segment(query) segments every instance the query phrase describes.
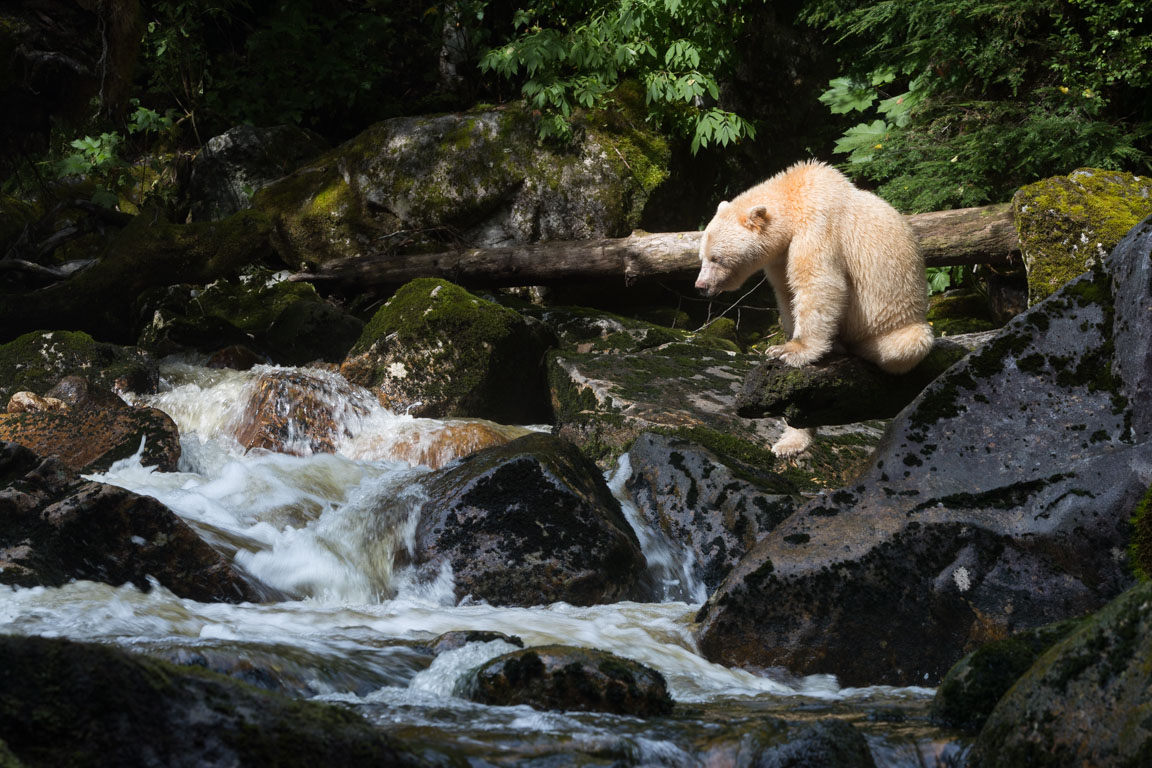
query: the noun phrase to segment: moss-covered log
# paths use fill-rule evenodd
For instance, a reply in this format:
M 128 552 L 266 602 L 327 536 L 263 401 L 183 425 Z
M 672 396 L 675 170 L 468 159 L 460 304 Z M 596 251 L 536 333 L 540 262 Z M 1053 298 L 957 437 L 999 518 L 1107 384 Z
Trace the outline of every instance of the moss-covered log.
M 329 262 L 317 271 L 295 274 L 293 280 L 354 285 L 377 285 L 400 284 L 419 277 L 439 277 L 468 285 L 506 286 L 543 284 L 622 277 L 629 283 L 645 279 L 692 278 L 698 269 L 699 232 L 648 233 L 636 232 L 627 237 L 541 243 L 506 247 L 460 249 L 448 252 L 412 254 L 370 254 Z M 1018 257 L 1019 249 L 1010 204 L 912 215 L 907 219 L 921 241 L 927 266 L 987 263 L 1007 264 Z
M 885 373 L 871 363 L 852 355 L 834 355 L 814 365 L 793 368 L 777 360 L 766 360 L 747 376 L 737 403 L 739 415 L 749 418 L 769 416 L 783 417 L 793 427 L 814 427 L 852 423 L 895 416 L 937 377 L 970 351 L 976 343 L 990 335 L 986 333 L 948 339 L 940 338 L 931 353 L 910 373 L 899 375 Z

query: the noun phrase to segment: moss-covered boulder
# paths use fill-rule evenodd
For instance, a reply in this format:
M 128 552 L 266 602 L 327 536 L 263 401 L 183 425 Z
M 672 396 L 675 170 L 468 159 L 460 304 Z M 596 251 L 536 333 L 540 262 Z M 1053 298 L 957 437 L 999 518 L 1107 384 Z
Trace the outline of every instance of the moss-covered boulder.
M 224 557 L 210 547 L 189 526 L 156 499 L 113 486 L 84 480 L 56 458 L 43 458 L 14 443 L 0 442 L 0 500 L 4 514 L 0 516 L 0 583 L 22 586 L 60 586 L 72 580 L 98 581 L 116 586 L 129 582 L 148 590 L 154 578 L 178 596 L 205 602 L 259 601 L 262 593 L 240 575 Z
M 1044 653 L 996 705 L 976 741 L 967 764 L 976 768 L 1031 766 L 1042 768 L 1075 765 L 1118 766 L 1144 766 L 1152 760 L 1152 664 L 1152 584 L 1144 583 L 1129 591 L 1083 623 L 1079 629 Z
M 515 311 L 476 296 L 447 281 L 429 278 L 415 280 L 401 288 L 372 318 L 340 368 L 347 379 L 374 392 L 382 405 L 396 412 L 431 417 L 460 416 L 485 418 L 512 425 L 548 421 L 547 399 L 542 358 L 551 338 L 538 323 L 530 322 Z
M 625 235 L 637 226 L 648 195 L 666 176 L 669 152 L 663 140 L 617 112 L 589 112 L 578 121 L 577 139 L 569 147 L 538 142 L 534 116 L 521 104 L 498 109 L 428 117 L 405 117 L 382 122 L 257 194 L 255 206 L 275 219 L 277 249 L 288 263 L 301 267 L 366 254 L 390 252 L 399 246 L 444 248 L 446 242 L 480 246 Z
M 428 499 L 420 506 L 413 547 L 407 555 L 420 581 L 433 581 L 450 569 L 457 600 L 468 596 L 499 605 L 542 605 L 560 601 L 578 605 L 590 605 L 639 598 L 646 564 L 636 536 L 598 469 L 571 444 L 547 434 L 533 433 L 497 447 L 486 449 L 420 478 L 417 483 Z
M 606 712 L 643 717 L 669 714 L 673 706 L 664 678 L 659 672 L 637 662 L 600 650 L 554 645 L 528 648 L 499 656 L 469 673 L 458 686 L 458 693 L 473 701 L 500 706 L 526 705 L 545 710 Z
M 139 349 L 96 341 L 86 333 L 69 331 L 37 331 L 28 333 L 0 346 L 0 406 L 6 405 L 10 397 L 18 391 L 28 391 L 43 395 L 64 377 L 76 374 L 100 388 L 120 392 L 150 393 L 155 391 L 159 380 L 157 364 Z
M 315 361 L 340 362 L 362 331 L 364 323 L 321 297 L 310 284 L 285 280 L 285 273 L 274 273 L 265 267 L 247 267 L 237 277 L 217 280 L 205 285 L 178 284 L 155 288 L 139 298 L 137 311 L 142 329 L 138 342 L 141 347 L 161 355 L 187 351 L 213 352 L 232 345 L 249 345 L 262 351 L 270 361 L 287 365 L 303 365 Z
M 940 725 L 975 732 L 981 728 L 1002 697 L 1045 651 L 1082 625 L 1080 620 L 1072 619 L 1051 625 L 1021 632 L 1010 637 L 988 643 L 964 657 L 950 669 L 938 687 L 932 706 L 932 720 Z
M 1066 176 L 1049 178 L 1022 188 L 1014 195 L 1013 204 L 1022 255 L 1028 275 L 1029 303 L 1035 304 L 1053 293 L 1065 283 L 1100 263 L 1133 226 L 1152 213 L 1152 179 L 1124 172 L 1082 168 Z
M 182 667 L 105 646 L 34 637 L 0 636 L 0 742 L 26 766 L 139 766 L 276 765 L 284 768 L 323 765 L 358 766 L 422 766 L 427 764 L 346 708 L 314 702 L 296 701 L 195 667 Z

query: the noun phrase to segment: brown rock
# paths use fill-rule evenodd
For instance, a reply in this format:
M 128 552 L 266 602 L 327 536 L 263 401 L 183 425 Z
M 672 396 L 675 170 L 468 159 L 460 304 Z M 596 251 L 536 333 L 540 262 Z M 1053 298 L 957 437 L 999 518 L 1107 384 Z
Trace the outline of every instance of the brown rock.
M 522 428 L 499 425 L 490 421 L 444 421 L 434 427 L 429 425 L 412 431 L 398 439 L 382 440 L 359 447 L 354 453 L 356 458 L 382 459 L 394 459 L 437 469 L 457 459 L 487 448 L 502 445 L 530 432 Z
M 70 469 L 83 472 L 104 471 L 115 461 L 129 457 L 139 450 L 144 440 L 143 464 L 156 467 L 163 471 L 175 471 L 180 455 L 178 428 L 167 414 L 152 408 L 98 408 L 73 406 L 63 410 L 38 410 L 0 414 L 0 439 L 20 444 L 41 455 L 58 457 Z
M 65 403 L 59 399 L 42 397 L 31 392 L 22 391 L 16 393 L 11 397 L 7 406 L 7 413 L 23 413 L 44 411 L 57 412 L 65 411 L 67 407 Z
M 246 407 L 246 414 L 235 436 L 241 445 L 250 450 L 256 448 L 302 456 L 318 453 L 334 453 L 344 437 L 351 434 L 350 427 L 369 413 L 370 396 L 362 390 L 351 385 L 337 374 L 317 369 L 271 370 L 261 376 Z

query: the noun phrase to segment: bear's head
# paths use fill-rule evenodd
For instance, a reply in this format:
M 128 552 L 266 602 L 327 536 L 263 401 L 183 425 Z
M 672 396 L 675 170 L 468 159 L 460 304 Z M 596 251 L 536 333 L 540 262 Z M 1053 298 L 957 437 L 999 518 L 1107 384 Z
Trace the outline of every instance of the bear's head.
M 754 273 L 768 266 L 774 260 L 783 256 L 786 239 L 782 223 L 761 204 L 746 208 L 726 201 L 720 203 L 714 216 L 702 234 L 699 249 L 701 269 L 694 286 L 707 298 L 725 291 L 736 290 Z

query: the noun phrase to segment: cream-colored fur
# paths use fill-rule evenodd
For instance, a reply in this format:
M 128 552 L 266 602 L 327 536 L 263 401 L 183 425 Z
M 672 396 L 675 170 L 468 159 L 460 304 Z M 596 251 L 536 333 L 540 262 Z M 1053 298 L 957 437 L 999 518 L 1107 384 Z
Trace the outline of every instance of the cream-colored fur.
M 916 238 L 902 215 L 880 197 L 855 187 L 842 173 L 820 162 L 801 162 L 722 204 L 702 235 L 700 249 L 701 269 L 695 285 L 705 296 L 739 288 L 752 274 L 763 270 L 774 289 L 787 342 L 769 349 L 766 354 L 797 367 L 815 362 L 832 349 L 836 341 L 890 373 L 905 373 L 919 363 L 933 346 L 933 333 L 926 321 L 927 291 L 923 261 Z M 780 455 L 798 453 L 811 442 L 789 429 L 774 448 Z

